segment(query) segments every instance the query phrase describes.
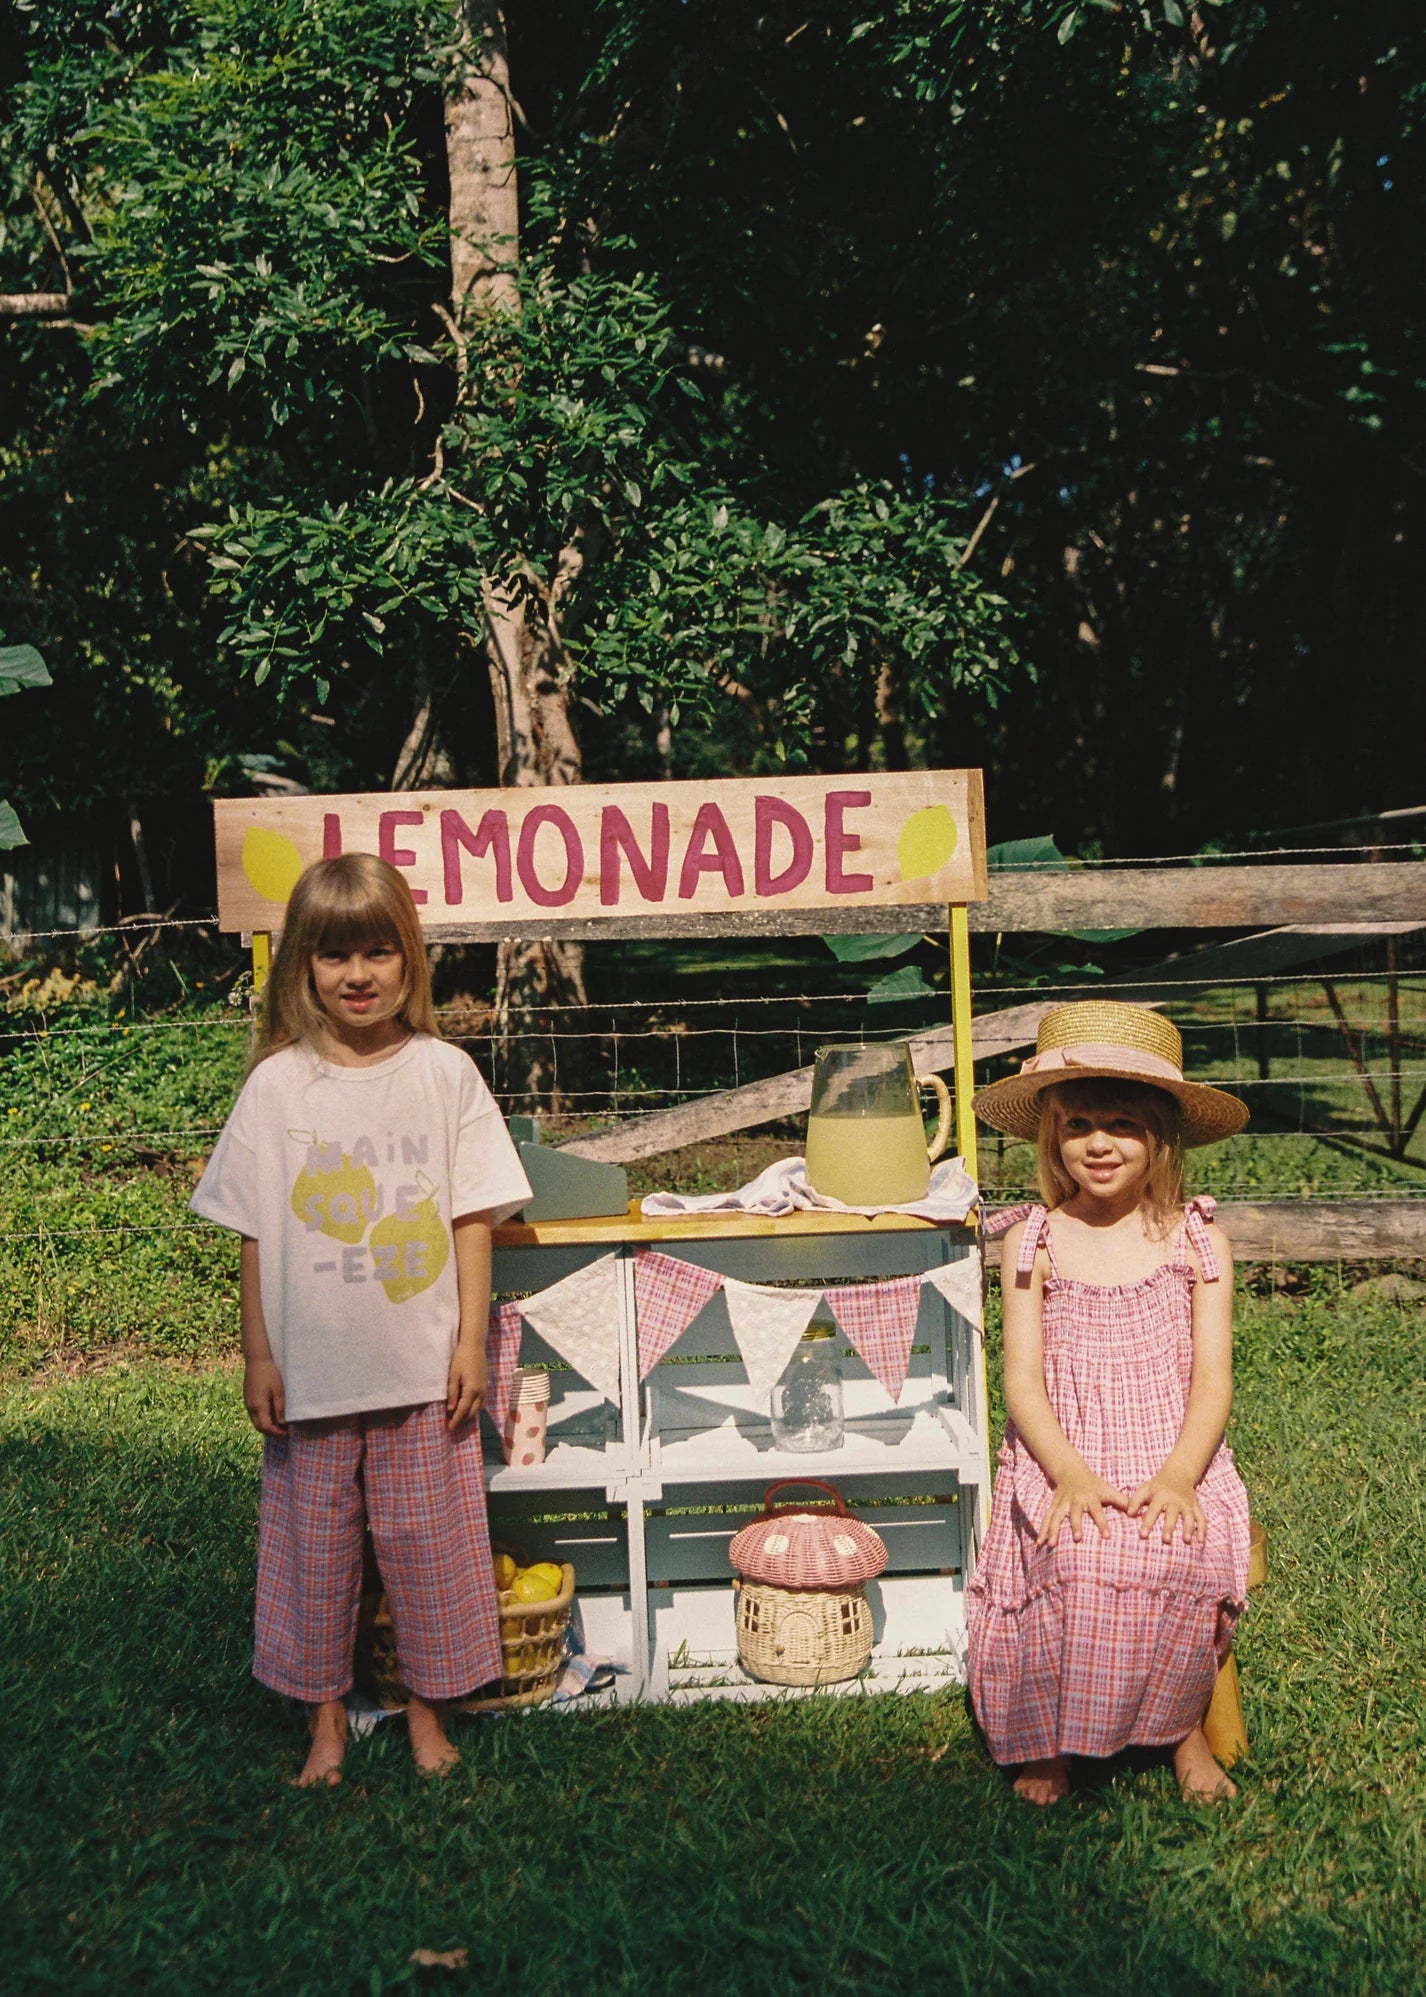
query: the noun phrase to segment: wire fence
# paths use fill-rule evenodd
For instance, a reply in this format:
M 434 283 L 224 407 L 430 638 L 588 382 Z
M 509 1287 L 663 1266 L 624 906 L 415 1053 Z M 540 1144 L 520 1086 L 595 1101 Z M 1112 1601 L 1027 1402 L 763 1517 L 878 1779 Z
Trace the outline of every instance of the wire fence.
M 11 1342 L 51 1352 L 160 1333 L 174 1351 L 205 1350 L 232 1336 L 237 1282 L 233 1243 L 190 1215 L 186 1200 L 239 1087 L 253 1048 L 248 984 L 232 959 L 221 974 L 186 982 L 187 997 L 145 1006 L 145 979 L 127 982 L 121 1015 L 103 990 L 59 987 L 47 1003 L 44 979 L 0 980 L 0 1301 Z M 1149 969 L 1117 961 L 1114 976 L 1065 958 L 1088 947 L 1064 942 L 1017 959 L 980 949 L 973 1001 L 983 1037 L 996 1033 L 995 1014 L 1097 993 L 1151 994 L 1183 1032 L 1188 1071 L 1244 1096 L 1253 1111 L 1248 1134 L 1190 1158 L 1193 1188 L 1239 1199 L 1426 1198 L 1426 929 L 1418 935 L 1358 940 L 1311 965 L 1253 975 L 1194 974 L 1191 957 Z M 909 1038 L 947 1023 L 943 941 L 895 960 L 919 967 L 912 989 L 879 994 L 886 961 L 818 968 L 816 939 L 771 961 L 759 945 L 740 969 L 735 944 L 667 946 L 664 973 L 652 978 L 647 955 L 609 944 L 589 950 L 589 1003 L 507 1010 L 466 994 L 442 1008 L 443 1031 L 469 1049 L 507 1109 L 527 1106 L 509 1079 L 521 1046 L 537 1046 L 554 1100 L 545 1117 L 549 1141 L 637 1120 L 806 1066 L 827 1040 Z M 723 1191 L 801 1146 L 798 1120 L 753 1125 L 629 1165 L 631 1190 Z M 992 1205 L 1034 1193 L 1032 1147 L 983 1132 L 980 1180 Z M 977 1063 L 978 1084 L 1015 1068 L 1028 1046 Z M 67 931 L 45 940 L 88 943 L 92 933 Z

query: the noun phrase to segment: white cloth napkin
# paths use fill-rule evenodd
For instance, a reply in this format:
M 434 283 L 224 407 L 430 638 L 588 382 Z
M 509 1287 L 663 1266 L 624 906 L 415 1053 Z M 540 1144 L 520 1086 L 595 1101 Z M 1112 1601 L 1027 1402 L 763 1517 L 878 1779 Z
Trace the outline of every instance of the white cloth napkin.
M 688 1197 L 664 1191 L 646 1196 L 640 1206 L 645 1218 L 743 1213 L 777 1218 L 797 1210 L 820 1210 L 867 1215 L 892 1212 L 937 1222 L 958 1222 L 964 1220 L 979 1197 L 978 1188 L 959 1157 L 942 1160 L 932 1167 L 928 1192 L 921 1200 L 893 1206 L 851 1207 L 815 1191 L 807 1182 L 803 1157 L 791 1157 L 769 1166 L 750 1183 L 730 1193 Z

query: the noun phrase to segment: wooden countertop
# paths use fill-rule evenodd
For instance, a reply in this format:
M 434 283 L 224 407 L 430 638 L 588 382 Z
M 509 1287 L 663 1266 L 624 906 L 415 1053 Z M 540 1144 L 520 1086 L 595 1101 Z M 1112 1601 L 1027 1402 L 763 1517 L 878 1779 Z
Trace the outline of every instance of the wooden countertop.
M 801 1210 L 779 1218 L 750 1214 L 724 1213 L 644 1219 L 636 1199 L 624 1215 L 529 1223 L 511 1220 L 493 1230 L 495 1248 L 592 1244 L 652 1246 L 662 1242 L 885 1232 L 932 1231 L 941 1227 L 962 1227 L 973 1233 L 976 1221 L 934 1222 L 890 1212 L 871 1217 L 817 1210 Z

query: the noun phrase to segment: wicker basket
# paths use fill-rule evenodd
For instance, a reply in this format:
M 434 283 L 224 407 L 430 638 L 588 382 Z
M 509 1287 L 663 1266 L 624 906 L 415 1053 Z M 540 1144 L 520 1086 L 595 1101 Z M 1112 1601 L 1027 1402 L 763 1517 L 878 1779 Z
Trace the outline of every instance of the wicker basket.
M 558 1681 L 575 1590 L 575 1573 L 570 1563 L 562 1563 L 562 1585 L 556 1597 L 534 1603 L 520 1603 L 507 1593 L 499 1598 L 503 1665 L 501 1679 L 456 1703 L 456 1710 L 467 1712 L 495 1711 L 542 1703 L 552 1696 Z M 372 1678 L 383 1707 L 394 1711 L 406 1704 L 410 1694 L 398 1677 L 393 1629 L 385 1594 L 364 1601 L 360 1642 L 367 1655 Z
M 765 1583 L 735 1578 L 737 1647 L 741 1662 L 752 1675 L 766 1682 L 804 1687 L 836 1683 L 859 1675 L 870 1662 L 873 1644 L 872 1617 L 861 1583 L 838 1590 L 789 1590 Z
M 865 1581 L 883 1571 L 887 1550 L 877 1534 L 849 1514 L 836 1489 L 816 1479 L 784 1479 L 768 1488 L 762 1516 L 742 1529 L 729 1545 L 729 1559 L 736 1569 L 736 1638 L 740 1661 L 752 1675 L 766 1682 L 806 1687 L 840 1682 L 859 1675 L 870 1662 L 873 1645 L 872 1615 L 865 1597 Z M 773 1505 L 774 1497 L 791 1484 L 818 1489 L 833 1501 L 833 1513 Z

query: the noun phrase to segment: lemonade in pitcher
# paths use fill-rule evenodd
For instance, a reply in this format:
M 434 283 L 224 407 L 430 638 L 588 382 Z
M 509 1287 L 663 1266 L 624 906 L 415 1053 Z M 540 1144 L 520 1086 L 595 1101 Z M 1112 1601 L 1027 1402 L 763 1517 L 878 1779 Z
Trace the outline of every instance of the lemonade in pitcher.
M 856 1043 L 829 1046 L 817 1052 L 806 1144 L 806 1177 L 813 1190 L 848 1206 L 871 1207 L 901 1205 L 922 1199 L 928 1190 L 930 1162 L 943 1151 L 950 1129 L 950 1098 L 939 1076 L 915 1077 L 907 1043 L 871 1045 Z M 927 1146 L 916 1090 L 921 1085 L 936 1088 L 941 1112 L 936 1138 Z

